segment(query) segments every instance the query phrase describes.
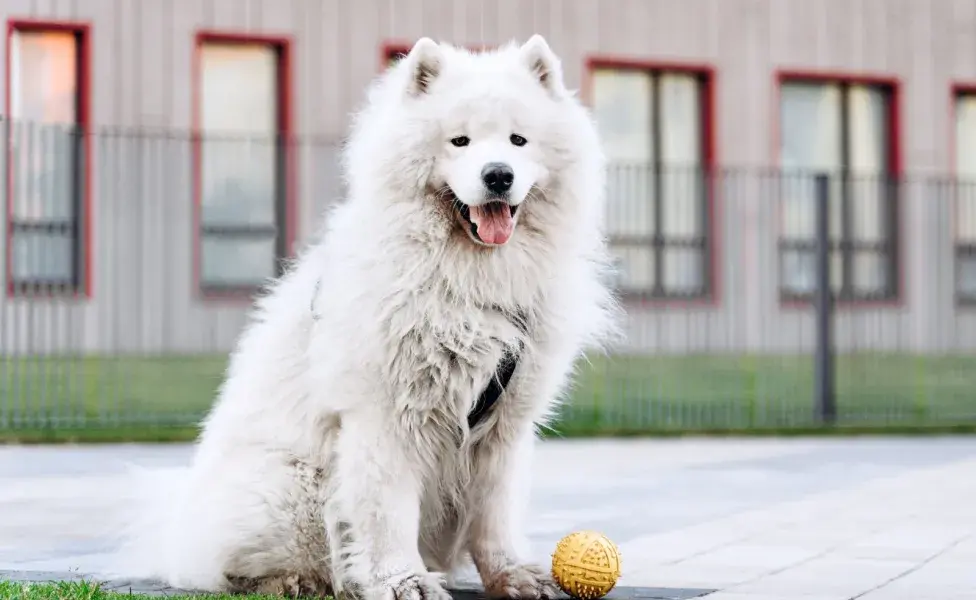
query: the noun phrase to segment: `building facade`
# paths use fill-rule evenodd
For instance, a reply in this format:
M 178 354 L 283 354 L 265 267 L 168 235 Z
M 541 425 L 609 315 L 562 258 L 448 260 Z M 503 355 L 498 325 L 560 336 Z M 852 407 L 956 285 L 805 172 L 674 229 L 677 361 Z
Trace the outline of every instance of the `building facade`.
M 8 28 L 0 56 L 4 179 L 0 248 L 6 288 L 0 299 L 0 350 L 9 354 L 92 353 L 196 353 L 228 350 L 243 323 L 254 289 L 316 233 L 323 210 L 343 194 L 336 157 L 350 119 L 371 79 L 422 35 L 478 49 L 542 33 L 561 57 L 567 83 L 593 108 L 610 159 L 608 231 L 620 267 L 619 284 L 628 315 L 626 352 L 807 352 L 813 343 L 812 312 L 814 174 L 830 175 L 832 273 L 837 299 L 837 343 L 846 350 L 953 352 L 976 349 L 976 182 L 966 183 L 976 172 L 976 4 L 966 0 L 133 0 L 4 0 L 0 13 Z

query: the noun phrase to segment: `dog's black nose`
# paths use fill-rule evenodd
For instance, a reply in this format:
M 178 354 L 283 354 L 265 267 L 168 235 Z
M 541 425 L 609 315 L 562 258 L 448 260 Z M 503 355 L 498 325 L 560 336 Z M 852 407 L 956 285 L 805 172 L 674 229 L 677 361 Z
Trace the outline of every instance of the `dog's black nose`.
M 483 168 L 481 174 L 484 184 L 488 190 L 495 194 L 500 195 L 507 193 L 513 184 L 514 178 L 514 171 L 509 165 L 502 163 L 495 162 L 486 164 Z

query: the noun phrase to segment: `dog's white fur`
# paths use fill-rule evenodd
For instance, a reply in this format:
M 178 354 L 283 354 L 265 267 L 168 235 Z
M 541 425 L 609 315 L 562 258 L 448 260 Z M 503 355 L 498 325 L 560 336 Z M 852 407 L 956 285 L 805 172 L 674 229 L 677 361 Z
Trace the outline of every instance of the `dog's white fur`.
M 206 422 L 189 474 L 180 486 L 160 495 L 133 527 L 121 556 L 128 575 L 160 577 L 174 586 L 215 591 L 272 582 L 278 591 L 354 591 L 370 598 L 446 598 L 440 576 L 471 557 L 492 596 L 534 598 L 555 593 L 546 569 L 525 563 L 521 521 L 530 485 L 528 473 L 536 430 L 549 416 L 584 348 L 599 346 L 613 329 L 617 309 L 606 285 L 607 262 L 602 234 L 604 167 L 597 134 L 588 113 L 563 83 L 560 63 L 540 35 L 525 43 L 478 55 L 424 38 L 371 88 L 365 108 L 358 114 L 343 159 L 350 197 L 331 211 L 320 242 L 312 245 L 258 303 L 255 314 L 239 340 L 218 399 Z M 504 246 L 486 248 L 470 239 L 445 193 L 473 206 L 483 201 L 480 168 L 488 161 L 508 162 L 516 173 L 510 203 L 519 205 L 516 230 Z M 504 354 L 520 342 L 525 345 L 514 378 L 486 421 L 469 431 L 466 417 Z M 470 137 L 470 145 L 458 149 L 449 141 L 460 134 Z M 511 144 L 513 132 L 529 140 L 523 147 Z M 525 318 L 525 332 L 515 325 L 517 313 Z

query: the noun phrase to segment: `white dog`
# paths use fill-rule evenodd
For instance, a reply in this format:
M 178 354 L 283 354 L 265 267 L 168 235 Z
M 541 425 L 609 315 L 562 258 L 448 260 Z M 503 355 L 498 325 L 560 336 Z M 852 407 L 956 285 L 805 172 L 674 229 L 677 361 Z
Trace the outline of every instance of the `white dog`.
M 602 234 L 604 169 L 597 133 L 587 111 L 564 86 L 560 63 L 541 37 L 478 55 L 424 38 L 373 86 L 343 155 L 350 197 L 331 212 L 320 242 L 309 248 L 261 300 L 232 357 L 225 382 L 204 429 L 188 476 L 175 491 L 160 496 L 146 519 L 136 522 L 124 554 L 130 575 L 153 576 L 183 588 L 299 594 L 351 593 L 370 599 L 448 599 L 442 574 L 472 559 L 490 596 L 525 599 L 555 596 L 556 591 L 546 568 L 526 562 L 521 519 L 530 486 L 528 476 L 536 430 L 549 417 L 583 349 L 602 345 L 613 330 L 618 310 L 607 284 L 608 263 Z

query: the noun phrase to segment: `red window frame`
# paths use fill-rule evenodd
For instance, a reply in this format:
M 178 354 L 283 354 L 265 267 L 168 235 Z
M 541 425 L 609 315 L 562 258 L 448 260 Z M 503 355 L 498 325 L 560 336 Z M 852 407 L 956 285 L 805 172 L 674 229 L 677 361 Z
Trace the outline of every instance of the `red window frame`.
M 284 155 L 281 159 L 284 166 L 283 180 L 284 186 L 283 197 L 279 199 L 282 218 L 275 224 L 282 229 L 281 234 L 279 263 L 277 275 L 283 271 L 283 259 L 293 255 L 297 236 L 298 192 L 297 156 L 293 99 L 293 70 L 292 39 L 287 36 L 229 32 L 210 30 L 201 30 L 196 33 L 193 54 L 191 96 L 192 141 L 193 263 L 193 284 L 197 294 L 205 300 L 232 300 L 249 301 L 261 286 L 207 287 L 202 280 L 202 139 L 200 105 L 202 85 L 201 50 L 207 44 L 236 44 L 269 46 L 277 50 L 278 62 L 277 68 L 278 134 Z
M 976 256 L 976 243 L 960 241 L 959 236 L 957 215 L 959 208 L 958 198 L 960 186 L 956 169 L 956 152 L 958 131 L 956 127 L 956 114 L 957 102 L 960 97 L 969 97 L 976 98 L 976 83 L 963 83 L 953 82 L 950 87 L 949 130 L 949 171 L 951 175 L 953 194 L 952 213 L 952 241 L 954 264 L 954 295 L 956 306 L 967 308 L 976 307 L 976 296 L 962 293 L 959 288 L 959 268 L 963 256 Z M 970 182 L 966 187 L 973 187 L 976 182 Z
M 413 43 L 402 41 L 386 41 L 380 45 L 380 70 L 381 72 L 390 66 L 390 61 L 395 58 L 401 58 L 407 55 L 413 47 Z M 475 52 L 480 52 L 493 49 L 495 46 L 489 45 L 467 44 L 463 46 L 470 51 Z
M 7 21 L 4 113 L 8 119 L 7 138 L 6 190 L 7 194 L 5 239 L 6 255 L 5 276 L 6 292 L 9 297 L 28 296 L 72 297 L 79 299 L 91 299 L 93 290 L 93 240 L 92 236 L 93 196 L 93 165 L 91 123 L 91 83 L 92 75 L 91 24 L 84 22 L 11 18 Z M 13 278 L 14 184 L 12 128 L 9 123 L 12 106 L 11 80 L 13 38 L 16 32 L 65 32 L 73 34 L 76 38 L 78 47 L 78 62 L 76 91 L 77 97 L 76 125 L 81 139 L 81 168 L 80 211 L 75 217 L 80 238 L 75 250 L 81 255 L 74 258 L 80 272 L 70 287 L 26 284 L 15 282 Z
M 674 61 L 664 61 L 647 58 L 600 56 L 588 56 L 585 61 L 583 88 L 583 98 L 589 104 L 593 104 L 593 72 L 598 69 L 607 69 L 662 73 L 674 73 L 698 76 L 703 84 L 700 104 L 702 163 L 705 199 L 704 214 L 707 222 L 702 232 L 705 245 L 704 294 L 686 297 L 652 294 L 631 294 L 623 296 L 628 302 L 657 307 L 693 307 L 698 306 L 715 307 L 721 305 L 721 271 L 719 267 L 718 252 L 721 245 L 719 220 L 721 216 L 718 189 L 716 185 L 717 151 L 717 116 L 716 109 L 717 77 L 715 68 L 712 64 Z
M 895 263 L 891 275 L 896 279 L 891 297 L 871 299 L 853 298 L 843 296 L 836 298 L 835 305 L 842 308 L 877 307 L 898 307 L 903 303 L 906 277 L 902 249 L 904 237 L 904 220 L 901 214 L 900 194 L 897 189 L 903 175 L 902 140 L 901 130 L 902 82 L 898 77 L 886 74 L 854 73 L 847 72 L 793 69 L 781 69 L 774 72 L 774 94 L 772 106 L 773 117 L 771 131 L 771 141 L 773 164 L 780 168 L 780 90 L 785 83 L 840 84 L 884 87 L 889 91 L 887 113 L 889 147 L 888 152 L 888 175 L 895 184 L 893 213 L 895 222 L 892 242 L 893 247 L 891 260 Z M 791 308 L 807 309 L 812 301 L 812 297 L 808 299 L 778 293 L 780 306 Z M 776 226 L 777 242 L 782 239 L 782 220 L 777 203 Z M 777 243 L 777 261 L 781 253 Z

